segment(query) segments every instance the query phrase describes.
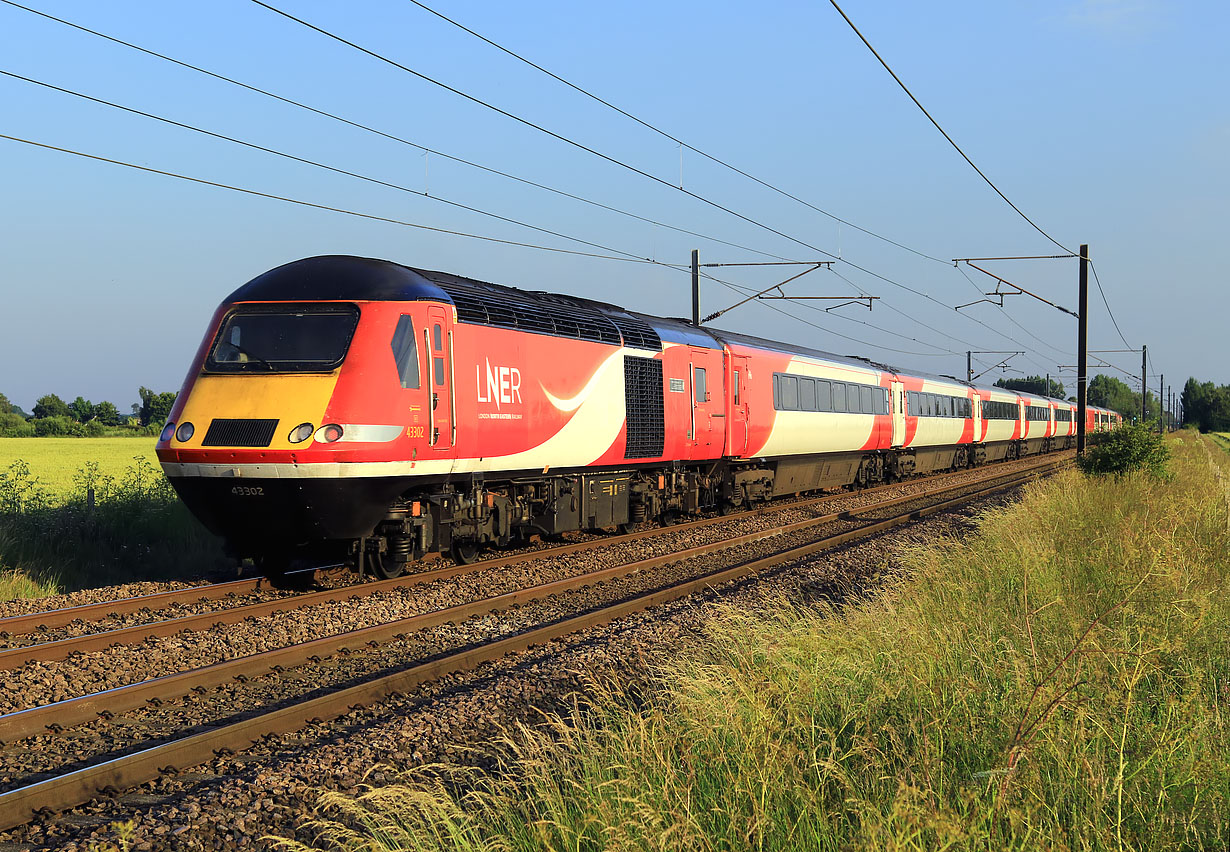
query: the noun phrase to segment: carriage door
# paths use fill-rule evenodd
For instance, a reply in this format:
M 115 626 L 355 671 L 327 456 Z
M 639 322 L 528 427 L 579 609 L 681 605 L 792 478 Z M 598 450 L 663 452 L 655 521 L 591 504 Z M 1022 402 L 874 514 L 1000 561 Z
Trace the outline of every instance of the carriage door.
M 432 448 L 439 450 L 450 449 L 454 445 L 456 437 L 456 412 L 453 388 L 453 346 L 451 322 L 444 309 L 439 307 L 430 307 L 428 314 L 428 323 L 424 331 L 424 347 L 428 355 L 430 386 L 431 390 L 429 420 L 431 430 L 430 441 Z
M 905 395 L 903 383 L 893 381 L 890 389 L 891 403 L 892 447 L 904 446 L 906 429 L 905 422 Z
M 693 458 L 710 458 L 713 454 L 713 432 L 720 429 L 718 454 L 724 447 L 724 413 L 721 403 L 713 394 L 721 395 L 721 379 L 718 374 L 722 361 L 713 357 L 716 353 L 712 350 L 692 349 L 689 366 L 691 401 L 691 434 L 694 444 Z
M 729 355 L 730 371 L 727 396 L 728 448 L 726 454 L 733 456 L 744 456 L 748 450 L 749 430 L 749 406 L 747 400 L 747 358 Z

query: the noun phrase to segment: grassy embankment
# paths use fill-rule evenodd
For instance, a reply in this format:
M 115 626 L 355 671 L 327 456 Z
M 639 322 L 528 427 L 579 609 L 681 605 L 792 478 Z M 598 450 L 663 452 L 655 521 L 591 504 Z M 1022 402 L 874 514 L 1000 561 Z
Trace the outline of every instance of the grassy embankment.
M 162 474 L 153 451 L 154 438 L 0 438 L 0 600 L 41 595 L 132 580 L 184 576 L 215 564 L 219 555 L 217 542 L 189 515 Z
M 902 554 L 902 579 L 842 609 L 777 603 L 757 613 L 725 612 L 702 637 L 650 675 L 654 687 L 634 701 L 615 688 L 599 689 L 584 710 L 543 729 L 517 732 L 504 747 L 503 771 L 487 775 L 440 767 L 356 799 L 325 795 L 319 848 L 525 850 L 909 850 L 934 849 L 1021 850 L 1225 849 L 1230 842 L 1230 478 L 1230 456 L 1188 431 L 1173 438 L 1172 480 L 1087 478 L 1074 470 L 1028 488 L 1019 504 L 987 513 L 969 540 L 943 540 Z
M 1225 450 L 1230 451 L 1230 433 L 1210 433 L 1210 437 L 1220 446 Z

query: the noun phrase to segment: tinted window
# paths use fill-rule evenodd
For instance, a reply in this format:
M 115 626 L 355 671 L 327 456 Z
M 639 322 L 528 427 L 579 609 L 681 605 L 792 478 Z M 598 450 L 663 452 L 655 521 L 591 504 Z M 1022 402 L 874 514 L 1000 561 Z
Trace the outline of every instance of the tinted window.
M 349 347 L 359 316 L 358 308 L 352 305 L 331 304 L 327 305 L 278 306 L 271 308 L 240 308 L 228 315 L 219 330 L 207 360 L 207 369 L 221 371 L 309 372 L 331 370 L 342 362 Z
M 787 376 L 782 376 L 781 381 L 781 407 L 785 410 L 798 410 L 798 381 L 795 377 Z
M 819 380 L 816 383 L 817 411 L 832 411 L 831 396 L 831 386 L 829 381 Z
M 832 382 L 832 410 L 835 412 L 842 412 L 846 411 L 846 397 L 845 384 L 840 382 Z
M 694 379 L 695 401 L 699 403 L 705 402 L 707 398 L 707 387 L 706 368 L 694 367 Z
M 740 401 L 740 371 L 736 370 L 733 373 L 733 402 L 737 405 Z
M 861 411 L 866 414 L 872 414 L 877 413 L 875 401 L 875 388 L 865 386 L 860 388 L 860 395 Z
M 420 388 L 420 374 L 415 335 L 411 316 L 402 314 L 399 318 L 391 343 L 392 352 L 402 388 Z
M 859 412 L 859 391 L 858 386 L 851 384 L 846 384 L 847 400 L 847 411 L 852 412 Z
M 906 395 L 907 409 L 907 413 L 913 416 L 918 416 L 920 407 L 917 392 L 907 392 Z
M 433 363 L 435 384 L 441 387 L 444 383 L 444 359 L 441 357 L 433 357 Z
M 434 347 L 435 351 L 442 351 L 443 347 L 442 342 L 442 327 L 438 324 L 433 325 Z
M 813 379 L 805 378 L 799 378 L 799 402 L 801 410 L 810 411 L 816 411 L 816 384 Z

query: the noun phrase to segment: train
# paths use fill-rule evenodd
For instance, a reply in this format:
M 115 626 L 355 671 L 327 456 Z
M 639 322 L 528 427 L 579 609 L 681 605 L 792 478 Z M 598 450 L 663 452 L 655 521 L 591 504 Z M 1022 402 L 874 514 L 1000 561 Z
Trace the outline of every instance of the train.
M 471 562 L 482 549 L 579 530 L 610 530 L 708 511 L 740 510 L 786 495 L 880 483 L 1075 447 L 1077 410 L 1073 403 L 902 369 L 868 360 L 631 311 L 605 302 L 505 286 L 370 258 L 335 255 L 301 259 L 265 272 L 229 294 L 211 320 L 156 446 L 161 467 L 186 505 L 236 558 L 251 558 L 272 574 L 304 560 L 343 559 L 363 573 L 395 578 L 432 553 Z M 1123 419 L 1113 411 L 1088 406 L 1087 430 L 1115 429 Z

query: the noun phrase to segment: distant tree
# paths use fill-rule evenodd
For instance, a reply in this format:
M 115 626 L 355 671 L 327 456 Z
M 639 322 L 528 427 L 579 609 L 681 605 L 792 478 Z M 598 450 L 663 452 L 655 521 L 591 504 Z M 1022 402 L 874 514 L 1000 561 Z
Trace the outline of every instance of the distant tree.
M 118 426 L 122 424 L 125 418 L 119 413 L 117 408 L 114 403 L 107 401 L 102 401 L 94 406 L 93 419 L 106 426 Z
M 168 419 L 177 395 L 173 392 L 167 392 L 157 393 L 145 387 L 139 387 L 139 394 L 141 402 L 139 406 L 134 406 L 134 412 L 138 415 L 140 426 L 159 425 Z
M 1181 398 L 1186 422 L 1196 425 L 1202 432 L 1230 430 L 1230 386 L 1217 386 L 1212 382 L 1199 382 L 1194 377 L 1188 379 L 1181 394 Z
M 13 413 L 13 407 L 5 395 L 0 392 L 0 414 L 8 414 Z
M 95 407 L 91 401 L 79 396 L 68 406 L 74 419 L 83 424 L 88 422 L 94 417 Z
M 1089 382 L 1087 399 L 1089 404 L 1110 409 L 1119 413 L 1129 420 L 1139 416 L 1141 405 L 1141 396 L 1119 379 L 1101 374 L 1097 374 Z
M 1047 378 L 1040 376 L 1030 376 L 1025 378 L 1015 379 L 1000 379 L 995 382 L 995 386 L 1035 396 L 1046 396 L 1060 399 L 1064 398 L 1065 390 L 1063 384 L 1051 378 L 1048 389 Z
M 58 417 L 68 419 L 72 418 L 72 412 L 67 404 L 55 394 L 48 394 L 38 399 L 34 407 L 33 414 L 36 419 L 41 419 L 53 417 Z

